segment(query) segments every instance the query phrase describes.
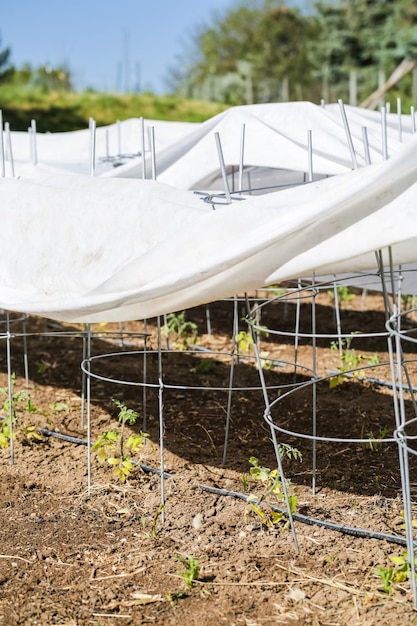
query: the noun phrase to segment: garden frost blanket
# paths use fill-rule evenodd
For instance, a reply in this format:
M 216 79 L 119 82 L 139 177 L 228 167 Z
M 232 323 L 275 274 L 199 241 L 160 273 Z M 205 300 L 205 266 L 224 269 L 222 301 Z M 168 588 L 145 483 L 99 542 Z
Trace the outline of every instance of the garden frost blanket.
M 209 302 L 288 279 L 308 275 L 312 272 L 343 272 L 359 269 L 375 268 L 375 250 L 391 246 L 394 263 L 413 263 L 417 261 L 417 215 L 415 198 L 417 194 L 417 141 L 413 138 L 399 153 L 387 161 L 320 181 L 262 196 L 249 196 L 233 200 L 232 204 L 209 204 L 199 195 L 154 181 L 70 176 L 38 177 L 34 179 L 0 179 L 0 212 L 2 224 L 2 248 L 0 268 L 0 307 L 69 322 L 122 321 L 147 318 Z
M 237 168 L 242 159 L 244 166 L 276 169 L 268 184 L 281 184 L 279 170 L 306 173 L 308 169 L 308 134 L 311 130 L 313 174 L 322 175 L 335 175 L 352 169 L 352 158 L 339 105 L 331 104 L 324 107 L 308 102 L 289 102 L 248 105 L 233 107 L 197 126 L 156 153 L 156 176 L 159 181 L 185 189 L 209 188 L 220 175 L 219 159 L 215 139 L 215 133 L 219 135 L 225 164 L 230 172 L 231 167 Z M 381 113 L 348 106 L 345 111 L 358 167 L 366 164 L 363 129 L 367 129 L 370 162 L 377 163 L 383 160 Z M 389 114 L 386 123 L 388 151 L 390 156 L 401 148 L 398 127 L 399 122 L 396 115 Z M 105 174 L 105 176 L 128 177 L 141 177 L 142 167 L 140 161 L 133 161 Z M 410 116 L 402 116 L 402 139 L 407 142 L 411 135 Z M 250 184 L 245 180 L 242 188 L 250 188 Z M 146 165 L 149 173 L 151 168 L 148 157 Z M 243 127 L 245 131 L 242 140 Z
M 291 102 L 247 105 L 230 108 L 202 123 L 192 123 L 143 120 L 133 119 L 95 129 L 95 175 L 128 178 L 152 178 L 152 160 L 149 131 L 153 130 L 155 149 L 155 175 L 157 180 L 181 189 L 223 188 L 215 135 L 219 136 L 225 163 L 229 173 L 238 168 L 241 162 L 247 168 L 273 168 L 264 184 L 273 186 L 287 183 L 287 171 L 303 174 L 297 179 L 301 182 L 309 167 L 308 135 L 311 131 L 312 169 L 315 177 L 339 174 L 354 168 L 339 104 L 330 104 L 323 107 L 309 102 Z M 14 160 L 14 176 L 19 177 L 33 177 L 50 173 L 90 174 L 91 140 L 89 129 L 64 133 L 36 133 L 36 165 L 33 164 L 34 157 L 33 134 L 20 132 L 11 132 L 11 141 Z M 367 129 L 370 162 L 379 163 L 383 158 L 381 113 L 346 105 L 345 110 L 358 167 L 366 165 L 363 130 Z M 387 151 L 389 156 L 395 155 L 412 136 L 411 115 L 402 115 L 386 114 Z M 243 188 L 254 187 L 255 178 L 252 172 L 243 178 Z M 9 151 L 6 141 L 6 176 L 13 176 Z

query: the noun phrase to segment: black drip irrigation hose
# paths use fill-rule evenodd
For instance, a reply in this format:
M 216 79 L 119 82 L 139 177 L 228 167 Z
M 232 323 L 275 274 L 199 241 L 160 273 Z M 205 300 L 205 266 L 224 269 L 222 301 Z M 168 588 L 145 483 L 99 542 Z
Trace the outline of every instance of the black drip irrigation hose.
M 323 527 L 327 529 L 361 538 L 384 540 L 393 543 L 406 546 L 406 539 L 402 537 L 359 528 L 342 525 L 295 513 L 292 516 L 293 520 L 309 525 L 314 525 Z M 247 496 L 242 493 L 199 485 L 202 490 L 225 496 L 232 496 L 247 501 Z M 281 513 L 288 517 L 287 511 L 273 505 L 267 504 L 276 512 Z M 254 504 L 257 501 L 253 500 Z
M 293 520 L 309 525 L 314 525 L 355 537 L 378 540 L 385 540 L 391 543 L 407 546 L 406 538 L 400 536 L 383 533 L 334 523 L 296 513 L 292 515 Z M 206 492 L 221 496 L 233 497 L 247 502 L 247 497 L 244 493 L 203 485 L 198 485 L 199 488 Z M 53 436 L 68 442 L 83 445 L 87 445 L 87 440 L 63 434 L 55 431 L 51 431 L 40 427 L 38 431 L 45 436 Z M 133 462 L 147 473 L 151 473 L 161 475 L 161 470 L 143 464 Z M 273 505 L 268 504 L 273 511 L 288 517 L 288 512 Z M 164 472 L 164 478 L 172 478 L 172 473 Z M 253 503 L 258 503 L 254 499 Z M 417 542 L 414 543 L 417 547 Z
M 379 386 L 384 386 L 389 388 L 398 390 L 403 389 L 403 390 L 417 392 L 417 387 L 405 385 L 393 384 L 392 382 L 370 377 L 363 376 L 355 377 L 354 374 L 349 373 L 338 370 L 330 370 L 329 373 L 332 376 L 339 376 L 341 375 L 347 378 L 354 379 L 356 378 L 358 381 L 365 382 L 369 382 L 375 384 Z

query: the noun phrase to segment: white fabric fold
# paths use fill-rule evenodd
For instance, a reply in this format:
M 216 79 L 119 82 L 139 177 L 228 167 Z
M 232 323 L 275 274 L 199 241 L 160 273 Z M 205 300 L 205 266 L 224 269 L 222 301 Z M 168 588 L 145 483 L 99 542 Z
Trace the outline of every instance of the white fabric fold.
M 330 273 L 375 267 L 375 250 L 391 246 L 395 263 L 416 263 L 417 218 L 414 205 L 417 189 L 417 138 L 411 138 L 393 157 L 386 161 L 316 182 L 261 196 L 246 196 L 227 205 L 211 206 L 195 193 L 154 181 L 59 175 L 17 180 L 6 178 L 0 179 L 0 214 L 2 222 L 2 260 L 0 266 L 0 307 L 69 322 L 123 321 L 146 318 L 212 301 L 314 272 Z

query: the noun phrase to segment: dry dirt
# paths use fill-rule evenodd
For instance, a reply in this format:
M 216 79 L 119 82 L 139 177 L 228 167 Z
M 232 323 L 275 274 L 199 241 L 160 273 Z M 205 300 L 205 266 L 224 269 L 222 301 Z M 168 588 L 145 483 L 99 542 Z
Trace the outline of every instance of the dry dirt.
M 391 583 L 385 591 L 377 568 L 395 567 L 389 557 L 405 554 L 397 443 L 390 442 L 317 442 L 316 493 L 312 489 L 313 472 L 311 440 L 278 433 L 279 440 L 302 452 L 302 460 L 283 458 L 288 493 L 296 498 L 295 529 L 299 552 L 285 518 L 273 524 L 272 513 L 285 507 L 278 494 L 267 495 L 258 514 L 245 499 L 250 493 L 261 499 L 267 489 L 250 474 L 250 457 L 256 457 L 261 468 L 277 468 L 270 428 L 263 418 L 265 404 L 254 359 L 241 358 L 234 368 L 230 431 L 225 464 L 223 457 L 230 365 L 233 301 L 188 310 L 185 318 L 198 326 L 198 353 L 192 354 L 176 349 L 162 354 L 163 395 L 160 403 L 155 320 L 147 320 L 146 380 L 143 354 L 130 353 L 142 347 L 143 322 L 93 326 L 92 355 L 121 354 L 92 361 L 91 400 L 92 442 L 104 431 L 120 428 L 115 399 L 140 414 L 137 424 L 126 428 L 128 434 L 142 431 L 144 413 L 149 440 L 134 456 L 137 463 L 123 485 L 108 463 L 100 464 L 92 452 L 91 486 L 88 490 L 86 411 L 81 425 L 81 394 L 82 326 L 67 326 L 33 317 L 26 321 L 30 406 L 25 395 L 24 346 L 21 321 L 12 321 L 11 353 L 16 417 L 13 464 L 9 445 L 1 449 L 2 473 L 0 484 L 0 623 L 6 626 L 43 624 L 93 625 L 169 624 L 194 626 L 347 625 L 417 624 L 408 579 Z M 328 380 L 317 383 L 317 435 L 341 438 L 391 437 L 395 426 L 391 389 L 381 382 L 391 380 L 388 366 L 362 371 L 364 378 L 343 379 L 332 389 Z M 291 336 L 262 333 L 261 352 L 268 360 L 263 371 L 271 401 L 294 383 L 294 341 Z M 343 332 L 384 331 L 384 315 L 379 294 L 358 295 L 342 306 L 341 317 Z M 303 434 L 312 432 L 312 388 L 310 384 L 273 406 L 272 418 L 285 429 Z M 265 306 L 260 323 L 271 329 L 290 330 L 294 325 L 294 302 Z M 363 365 L 377 353 L 382 364 L 387 360 L 387 338 L 356 336 L 350 346 Z M 326 377 L 340 366 L 338 350 L 329 350 L 330 338 L 317 340 L 317 370 Z M 335 320 L 331 301 L 325 291 L 318 299 L 316 318 L 318 329 L 334 332 Z M 308 367 L 312 365 L 311 339 L 303 338 L 298 347 L 298 361 Z M 7 398 L 6 339 L 0 363 L 1 407 Z M 307 299 L 301 307 L 302 331 L 311 329 L 311 305 Z M 161 460 L 159 406 L 163 406 L 164 480 L 158 474 Z M 296 382 L 308 381 L 308 370 L 297 367 Z M 186 575 L 194 561 L 197 567 L 187 586 Z M 148 386 L 109 382 L 107 378 L 128 383 L 147 382 Z M 244 315 L 244 302 L 238 302 L 238 319 Z M 160 511 L 162 488 L 166 507 Z M 118 331 L 127 333 L 121 343 Z

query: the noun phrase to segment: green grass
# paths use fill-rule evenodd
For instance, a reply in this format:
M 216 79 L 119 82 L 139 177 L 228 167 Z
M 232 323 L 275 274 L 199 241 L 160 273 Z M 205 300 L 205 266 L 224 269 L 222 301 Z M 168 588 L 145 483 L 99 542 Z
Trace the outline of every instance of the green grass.
M 11 86 L 0 86 L 0 108 L 3 113 L 3 122 L 9 122 L 11 130 L 26 131 L 30 125 L 32 119 L 36 119 L 37 129 L 41 132 L 58 132 L 78 130 L 87 128 L 91 116 L 99 127 L 128 119 L 143 117 L 147 119 L 174 121 L 202 122 L 225 110 L 228 106 L 217 103 L 187 100 L 171 95 L 157 96 L 150 93 L 121 95 L 89 92 L 78 93 L 51 92 L 47 93 L 37 90 Z

